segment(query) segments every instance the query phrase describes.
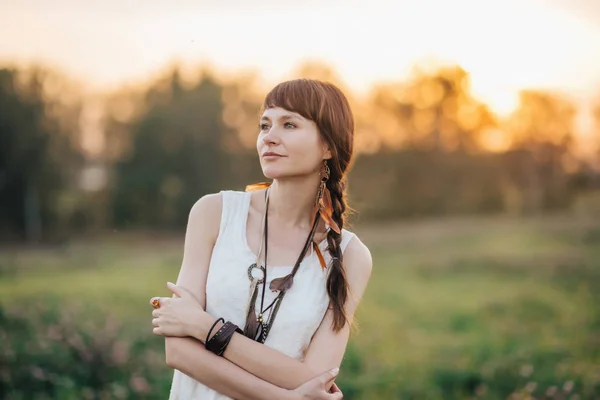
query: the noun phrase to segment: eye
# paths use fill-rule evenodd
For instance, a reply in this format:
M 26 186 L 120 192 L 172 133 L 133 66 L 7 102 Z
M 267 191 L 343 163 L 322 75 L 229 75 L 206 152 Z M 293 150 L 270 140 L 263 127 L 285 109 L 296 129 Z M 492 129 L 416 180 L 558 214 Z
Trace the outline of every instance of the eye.
M 267 124 L 261 123 L 263 124 L 259 124 L 259 129 L 262 131 L 268 130 L 269 129 L 269 125 Z
M 287 121 L 284 125 L 284 127 L 289 128 L 287 127 L 292 128 L 296 128 L 296 125 L 292 123 L 288 122 Z

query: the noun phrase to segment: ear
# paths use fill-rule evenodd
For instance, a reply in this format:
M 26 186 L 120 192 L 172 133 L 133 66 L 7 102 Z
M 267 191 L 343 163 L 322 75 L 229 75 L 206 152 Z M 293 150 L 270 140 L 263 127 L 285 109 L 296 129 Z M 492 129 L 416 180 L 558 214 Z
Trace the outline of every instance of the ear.
M 328 146 L 326 145 L 324 145 L 323 148 L 323 158 L 324 160 L 328 160 L 332 158 L 332 155 L 330 150 Z

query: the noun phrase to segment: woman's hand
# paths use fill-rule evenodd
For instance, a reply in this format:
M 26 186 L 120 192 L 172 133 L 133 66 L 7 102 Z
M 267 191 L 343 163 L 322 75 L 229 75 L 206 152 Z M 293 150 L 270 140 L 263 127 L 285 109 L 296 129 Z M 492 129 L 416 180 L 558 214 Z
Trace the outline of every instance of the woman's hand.
M 169 282 L 166 287 L 177 296 L 172 298 L 164 297 L 154 297 L 150 300 L 150 304 L 154 305 L 158 300 L 159 307 L 153 310 L 152 315 L 153 333 L 157 335 L 164 336 L 186 337 L 189 336 L 195 337 L 203 327 L 211 318 L 203 309 L 201 305 L 193 295 L 185 289 Z
M 308 381 L 296 389 L 292 391 L 294 399 L 301 400 L 339 400 L 343 398 L 343 395 L 339 388 L 333 382 L 337 375 L 340 369 L 336 368 L 325 372 Z M 329 386 L 331 389 L 328 390 Z
M 330 393 L 339 393 L 343 395 L 340 388 L 339 388 L 335 382 L 334 382 L 330 390 Z

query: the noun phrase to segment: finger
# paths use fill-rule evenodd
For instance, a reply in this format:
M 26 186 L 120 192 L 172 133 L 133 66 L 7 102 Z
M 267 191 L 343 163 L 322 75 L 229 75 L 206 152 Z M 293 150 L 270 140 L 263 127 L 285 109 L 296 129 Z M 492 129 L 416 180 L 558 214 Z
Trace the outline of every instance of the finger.
M 333 382 L 333 381 L 337 376 L 339 372 L 339 368 L 334 368 L 334 369 L 327 371 L 324 372 L 318 376 L 318 377 L 320 381 L 323 385 L 328 385 L 328 384 Z
M 177 296 L 181 298 L 187 298 L 192 299 L 197 303 L 200 305 L 201 303 L 197 296 L 191 291 L 183 286 L 175 285 L 168 281 L 167 285 L 169 288 L 169 290 Z
M 150 303 L 154 309 L 157 309 L 161 307 L 162 303 L 162 298 L 158 297 L 153 297 L 150 302 Z
M 331 388 L 331 393 L 342 393 L 340 389 L 335 382 L 334 382 Z
M 159 309 L 156 309 L 152 311 L 152 317 L 159 317 L 159 313 L 160 313 Z
M 172 299 L 173 298 L 167 297 L 161 297 L 159 298 L 160 306 L 161 308 L 168 305 Z
M 167 287 L 172 293 L 181 298 L 188 297 L 188 293 L 185 289 L 170 282 L 167 282 Z
M 154 329 L 153 327 L 153 333 L 156 335 L 162 336 L 162 335 L 161 331 L 159 327 L 155 327 Z
M 340 392 L 336 392 L 338 393 L 334 393 L 329 396 L 328 399 L 333 400 L 342 400 L 343 398 L 343 394 Z
M 160 326 L 159 325 L 159 319 L 157 318 L 153 318 L 152 320 L 152 324 L 156 327 Z

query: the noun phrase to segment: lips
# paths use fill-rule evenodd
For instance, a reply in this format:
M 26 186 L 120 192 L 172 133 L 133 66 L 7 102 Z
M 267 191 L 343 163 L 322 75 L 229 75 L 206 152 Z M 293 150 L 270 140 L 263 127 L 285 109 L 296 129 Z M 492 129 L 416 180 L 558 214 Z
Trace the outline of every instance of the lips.
M 273 152 L 266 152 L 261 155 L 265 158 L 277 158 L 284 157 L 283 155 Z

